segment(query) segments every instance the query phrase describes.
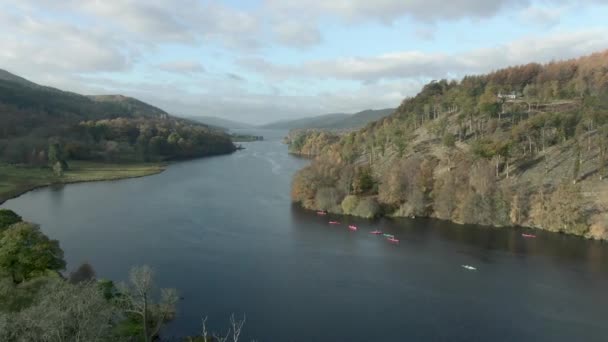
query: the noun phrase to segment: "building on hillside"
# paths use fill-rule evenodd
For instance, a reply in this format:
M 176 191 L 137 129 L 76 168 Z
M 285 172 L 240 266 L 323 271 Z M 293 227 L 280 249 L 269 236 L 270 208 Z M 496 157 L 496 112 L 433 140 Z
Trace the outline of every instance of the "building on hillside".
M 500 99 L 515 99 L 519 96 L 514 92 L 513 92 L 510 94 L 502 94 L 502 92 L 499 92 L 497 96 Z

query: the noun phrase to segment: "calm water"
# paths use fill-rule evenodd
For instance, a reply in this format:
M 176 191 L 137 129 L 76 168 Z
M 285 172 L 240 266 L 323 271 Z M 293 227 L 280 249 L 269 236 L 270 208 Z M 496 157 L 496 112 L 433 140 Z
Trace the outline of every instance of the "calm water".
M 179 316 L 166 332 L 175 336 L 199 332 L 201 317 L 209 316 L 208 324 L 218 330 L 226 328 L 230 313 L 246 314 L 245 336 L 264 341 L 608 341 L 608 245 L 555 234 L 538 233 L 538 239 L 526 240 L 521 237 L 521 230 L 489 229 L 429 220 L 386 220 L 371 222 L 364 220 L 339 218 L 360 226 L 360 232 L 350 232 L 344 227 L 329 227 L 327 219 L 291 206 L 289 196 L 291 175 L 308 162 L 288 155 L 277 138 L 270 141 L 249 143 L 246 150 L 230 155 L 175 164 L 162 174 L 145 178 L 112 182 L 77 184 L 31 192 L 4 204 L 28 219 L 41 224 L 45 233 L 61 242 L 70 269 L 85 261 L 93 264 L 99 276 L 117 280 L 126 279 L 130 265 L 149 264 L 156 269 L 159 286 L 178 288 L 184 299 L 179 306 Z M 401 241 L 400 245 L 392 245 L 368 232 L 375 228 L 395 234 Z M 466 271 L 461 264 L 475 265 L 478 271 Z

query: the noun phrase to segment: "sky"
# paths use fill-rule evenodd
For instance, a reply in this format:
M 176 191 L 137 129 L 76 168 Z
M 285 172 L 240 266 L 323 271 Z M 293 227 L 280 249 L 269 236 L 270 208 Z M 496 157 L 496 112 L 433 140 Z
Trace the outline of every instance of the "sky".
M 505 66 L 570 58 L 608 49 L 608 0 L 299 0 L 171 0 L 0 0 L 0 68 L 38 83 L 84 94 L 121 94 L 138 98 L 179 116 L 214 116 L 254 124 L 338 112 L 353 112 L 398 106 L 404 98 L 415 95 L 425 83 L 435 79 L 459 79 L 468 74 L 485 73 Z

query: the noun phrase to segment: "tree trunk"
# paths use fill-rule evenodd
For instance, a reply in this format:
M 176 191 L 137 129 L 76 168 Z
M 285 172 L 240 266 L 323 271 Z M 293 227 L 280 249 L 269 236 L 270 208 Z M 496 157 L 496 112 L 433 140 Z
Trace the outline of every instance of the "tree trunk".
M 143 294 L 143 326 L 144 338 L 145 342 L 150 342 L 150 338 L 148 330 L 148 325 L 147 304 L 147 294 L 145 291 Z

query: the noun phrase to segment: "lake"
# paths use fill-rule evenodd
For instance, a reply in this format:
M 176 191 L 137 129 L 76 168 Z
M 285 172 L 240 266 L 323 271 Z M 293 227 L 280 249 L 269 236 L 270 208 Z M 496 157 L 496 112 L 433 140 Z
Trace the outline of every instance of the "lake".
M 61 243 L 70 271 L 86 260 L 94 266 L 99 277 L 117 280 L 126 279 L 131 265 L 149 264 L 156 270 L 158 286 L 177 288 L 183 298 L 178 307 L 178 316 L 166 330 L 166 335 L 179 336 L 200 332 L 202 317 L 208 316 L 208 325 L 216 331 L 227 329 L 229 314 L 246 315 L 245 340 L 276 341 L 608 341 L 608 244 L 558 234 L 535 232 L 537 239 L 523 239 L 522 230 L 458 225 L 429 219 L 369 220 L 351 218 L 321 217 L 290 204 L 291 175 L 309 162 L 287 154 L 287 148 L 279 142 L 283 132 L 252 132 L 266 137 L 267 141 L 242 144 L 247 148 L 230 155 L 177 163 L 161 174 L 139 179 L 69 185 L 32 191 L 2 205 L 16 211 L 27 220 L 41 224 L 43 232 Z M 402 241 L 396 246 L 382 238 L 368 233 L 375 228 L 393 234 Z M 342 226 L 328 226 L 328 219 L 340 219 Z M 357 233 L 347 230 L 348 223 L 359 225 Z M 462 265 L 474 265 L 476 271 L 464 269 Z

